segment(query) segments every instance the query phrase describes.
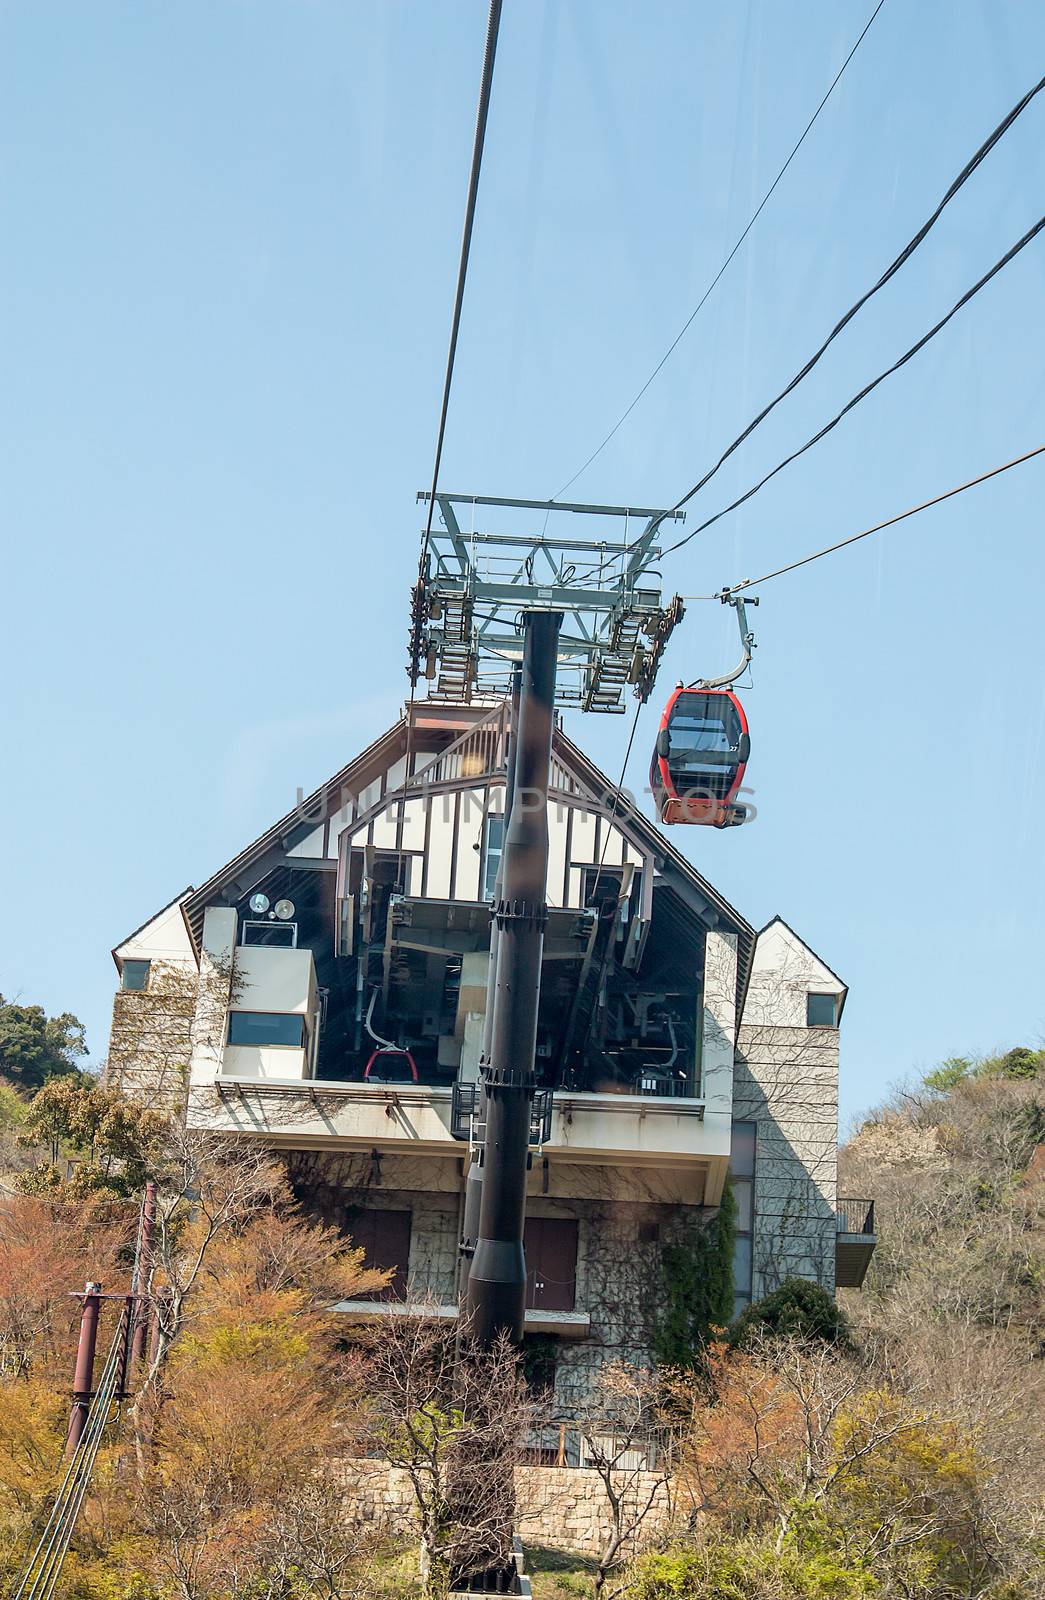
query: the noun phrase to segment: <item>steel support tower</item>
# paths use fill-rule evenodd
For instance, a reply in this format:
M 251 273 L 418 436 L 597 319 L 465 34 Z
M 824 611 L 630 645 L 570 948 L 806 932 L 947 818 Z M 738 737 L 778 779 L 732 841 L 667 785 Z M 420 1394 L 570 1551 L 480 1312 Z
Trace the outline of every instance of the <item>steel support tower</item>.
M 469 1169 L 461 1245 L 462 1332 L 486 1346 L 506 1333 L 517 1343 L 523 1338 L 526 1282 L 523 1236 L 535 1074 L 535 1052 L 546 907 L 548 851 L 547 800 L 555 707 L 621 714 L 629 687 L 641 702 L 649 697 L 666 642 L 684 612 L 678 595 L 664 604 L 656 564 L 658 527 L 684 514 L 656 509 L 435 493 L 441 528 L 433 524 L 411 598 L 409 673 L 413 686 L 426 679 L 435 698 L 464 703 L 512 696 L 505 818 L 506 829 L 493 912 L 486 1026 L 481 1064 L 483 1148 Z M 563 513 L 590 531 L 587 538 L 563 537 L 548 524 Z

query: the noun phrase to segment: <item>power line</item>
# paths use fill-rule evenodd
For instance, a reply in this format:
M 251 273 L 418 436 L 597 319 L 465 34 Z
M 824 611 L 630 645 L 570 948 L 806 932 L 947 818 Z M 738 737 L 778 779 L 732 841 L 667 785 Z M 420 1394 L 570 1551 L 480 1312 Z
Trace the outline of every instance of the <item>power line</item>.
M 1045 443 L 1011 460 L 870 527 L 817 551 L 753 579 L 745 579 L 727 587 L 714 596 L 685 596 L 687 600 L 708 599 L 722 599 L 790 572 L 884 530 L 1004 473 L 1045 453 Z
M 13 1600 L 50 1600 L 59 1578 L 111 1412 L 120 1395 L 127 1344 L 130 1334 L 130 1313 L 127 1305 L 121 1316 L 89 1410 L 84 1432 L 71 1458 L 46 1525 L 20 1576 Z
M 430 540 L 435 502 L 461 318 L 489 108 L 502 4 L 502 0 L 490 0 L 484 56 L 471 163 L 448 353 L 444 382 L 430 495 L 421 554 L 422 567 Z
M 556 491 L 552 498 L 556 499 L 575 483 L 601 453 L 635 408 L 679 345 L 740 249 L 822 112 L 882 7 L 884 0 L 879 0 L 874 9 L 806 126 L 714 277 L 677 335 L 631 402 L 598 446 L 573 476 Z
M 479 95 L 449 344 L 444 380 L 431 485 L 418 565 L 418 585 L 423 584 L 426 559 L 430 541 L 461 319 L 489 110 L 502 4 L 502 0 L 490 0 Z M 418 673 L 413 634 L 411 644 L 410 690 L 406 722 L 404 765 L 404 791 L 411 776 L 413 717 Z M 399 839 L 397 877 L 402 874 L 405 801 L 398 825 Z
M 738 448 L 787 395 L 813 370 L 831 344 L 870 299 L 883 289 L 925 239 L 945 209 L 1016 120 L 1045 86 L 1044 76 L 1016 103 L 960 171 L 935 209 L 878 279 L 844 314 L 818 349 L 780 392 L 731 443 L 716 462 L 673 507 L 673 511 L 679 510 L 704 487 Z
M 908 362 L 946 326 L 950 320 L 1035 238 L 1045 227 L 1045 216 L 1042 216 L 980 279 L 965 292 L 946 314 L 898 359 L 855 394 L 838 413 L 803 444 L 780 462 L 751 487 L 728 505 L 705 520 L 663 551 L 664 556 L 675 552 L 724 516 L 733 511 L 750 499 L 776 475 L 820 441 L 840 423 L 844 417 L 883 382 Z

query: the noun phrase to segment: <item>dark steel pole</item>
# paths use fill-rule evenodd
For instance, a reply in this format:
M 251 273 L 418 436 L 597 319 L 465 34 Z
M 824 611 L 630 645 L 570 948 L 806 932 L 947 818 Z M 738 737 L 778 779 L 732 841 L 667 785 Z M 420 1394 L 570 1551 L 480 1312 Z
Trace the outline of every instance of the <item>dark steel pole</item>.
M 85 1287 L 73 1385 L 72 1404 L 65 1453 L 69 1455 L 75 1451 L 83 1435 L 92 1398 L 94 1369 L 102 1285 L 88 1280 Z
M 479 1230 L 482 1190 L 483 1152 L 481 1147 L 475 1158 L 471 1160 L 467 1174 L 459 1256 L 458 1297 L 462 1305 L 466 1297 L 468 1278 Z M 509 733 L 506 766 L 504 817 L 504 835 L 494 891 L 494 905 L 503 895 L 504 843 L 510 821 L 516 770 L 521 682 L 521 668 L 512 670 L 509 716 Z M 496 972 L 499 926 L 496 916 L 491 915 L 490 950 L 481 1061 L 489 1059 L 496 988 Z M 477 1109 L 480 1121 L 485 1119 L 485 1089 L 480 1087 Z
M 535 1079 L 534 1066 L 546 906 L 548 851 L 547 807 L 560 613 L 532 612 L 524 617 L 524 643 L 515 770 L 510 817 L 503 845 L 501 896 L 496 903 L 497 960 L 489 1046 L 480 1069 L 487 1103 L 479 1232 L 469 1274 L 465 1305 L 468 1334 L 482 1344 L 490 1344 L 505 1330 L 517 1344 L 523 1335 L 526 1277 L 523 1242 L 528 1144 Z

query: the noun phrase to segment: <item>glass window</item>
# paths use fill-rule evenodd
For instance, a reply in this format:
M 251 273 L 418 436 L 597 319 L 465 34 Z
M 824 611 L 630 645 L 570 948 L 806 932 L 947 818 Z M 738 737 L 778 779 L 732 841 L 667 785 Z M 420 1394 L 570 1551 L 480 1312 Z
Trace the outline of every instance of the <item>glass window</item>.
M 503 850 L 505 823 L 503 815 L 491 813 L 485 819 L 482 880 L 482 897 L 486 900 L 493 900 L 495 896 L 497 875 Z
M 736 1231 L 750 1233 L 752 1229 L 752 1213 L 753 1201 L 752 1197 L 753 1183 L 751 1179 L 732 1179 L 732 1190 L 737 1206 Z
M 122 965 L 121 972 L 121 985 L 124 990 L 142 991 L 147 988 L 151 962 L 147 960 L 125 960 Z
M 292 922 L 278 921 L 247 920 L 242 925 L 241 944 L 245 946 L 273 946 L 287 948 L 295 948 L 297 939 L 297 924 Z
M 807 1027 L 837 1027 L 838 1019 L 838 1008 L 837 995 L 824 993 L 811 992 L 807 993 Z
M 735 1121 L 732 1125 L 731 1150 L 729 1167 L 731 1175 L 735 1178 L 754 1176 L 757 1135 L 757 1124 L 753 1121 Z
M 304 1043 L 304 1016 L 295 1014 L 258 1013 L 242 1011 L 230 1011 L 228 1041 L 230 1045 L 281 1046 L 300 1048 Z
M 692 693 L 679 696 L 671 713 L 669 727 L 672 760 L 703 751 L 721 752 L 736 749 L 739 743 L 741 728 L 740 719 L 735 706 L 726 695 Z
M 736 1295 L 750 1300 L 752 1277 L 752 1240 L 750 1236 L 738 1235 L 735 1241 L 733 1264 L 734 1287 Z

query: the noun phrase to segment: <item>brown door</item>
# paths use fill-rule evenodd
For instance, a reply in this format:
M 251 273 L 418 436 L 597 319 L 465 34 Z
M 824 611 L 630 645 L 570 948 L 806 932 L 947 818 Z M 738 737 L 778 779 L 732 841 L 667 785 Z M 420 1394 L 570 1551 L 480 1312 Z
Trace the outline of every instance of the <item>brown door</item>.
M 524 1241 L 527 1272 L 527 1290 L 526 1305 L 528 1309 L 556 1311 L 571 1311 L 575 1308 L 578 1225 L 575 1218 L 531 1218 L 526 1219 Z
M 393 1271 L 393 1275 L 386 1288 L 362 1297 L 381 1300 L 404 1299 L 406 1291 L 411 1229 L 411 1211 L 370 1210 L 359 1212 L 347 1225 L 352 1245 L 363 1250 L 365 1267 Z

